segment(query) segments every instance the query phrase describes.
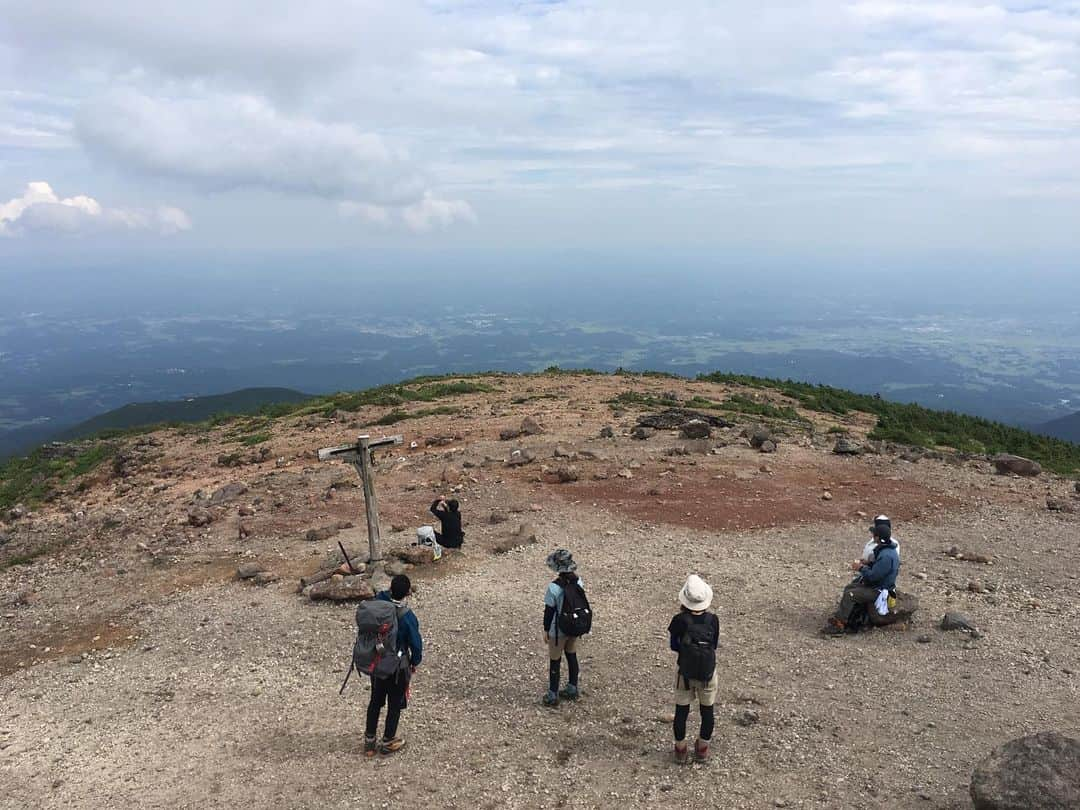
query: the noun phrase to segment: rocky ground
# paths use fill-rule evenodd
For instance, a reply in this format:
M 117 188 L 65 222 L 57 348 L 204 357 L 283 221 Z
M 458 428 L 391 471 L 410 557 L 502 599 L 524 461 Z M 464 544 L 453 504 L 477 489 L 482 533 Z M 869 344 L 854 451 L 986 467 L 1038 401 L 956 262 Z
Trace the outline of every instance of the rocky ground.
M 339 698 L 353 637 L 353 604 L 311 601 L 297 593 L 297 580 L 334 560 L 337 540 L 361 556 L 366 543 L 362 495 L 351 467 L 315 460 L 315 449 L 348 441 L 385 414 L 386 408 L 278 420 L 267 443 L 222 460 L 228 425 L 203 433 L 165 431 L 131 440 L 117 463 L 102 466 L 45 508 L 6 520 L 0 563 L 35 558 L 0 572 L 0 808 L 18 808 L 435 806 L 469 808 L 651 806 L 850 808 L 869 806 L 968 808 L 971 770 L 996 745 L 1024 733 L 1080 730 L 1080 613 L 1073 550 L 1080 528 L 1073 482 L 1045 474 L 1031 478 L 996 475 L 987 460 L 932 457 L 891 447 L 853 456 L 832 453 L 840 429 L 865 448 L 869 420 L 805 413 L 806 423 L 772 423 L 775 453 L 749 446 L 757 419 L 736 415 L 707 439 L 684 439 L 677 430 L 631 432 L 649 408 L 614 409 L 609 400 L 623 392 L 723 400 L 734 388 L 657 378 L 554 376 L 491 378 L 492 391 L 453 398 L 458 411 L 398 423 L 406 443 L 378 460 L 379 503 L 388 552 L 406 548 L 435 494 L 452 490 L 465 511 L 466 550 L 410 571 L 427 651 L 403 722 L 407 751 L 387 760 L 366 761 L 360 753 L 367 686 L 356 675 Z M 714 762 L 677 769 L 669 760 L 674 664 L 664 632 L 684 576 L 694 570 L 713 583 L 723 633 Z M 902 545 L 901 587 L 918 595 L 922 606 L 911 625 L 835 639 L 818 635 L 865 540 L 868 517 L 889 512 Z M 574 551 L 598 618 L 582 650 L 582 700 L 550 710 L 539 703 L 547 675 L 541 627 L 546 553 L 561 545 Z M 941 631 L 945 611 L 965 612 L 980 632 Z M 245 562 L 281 577 L 262 586 L 235 576 Z M 542 431 L 505 439 L 530 415 Z M 513 535 L 539 540 L 501 554 Z M 780 395 L 744 392 L 783 405 Z

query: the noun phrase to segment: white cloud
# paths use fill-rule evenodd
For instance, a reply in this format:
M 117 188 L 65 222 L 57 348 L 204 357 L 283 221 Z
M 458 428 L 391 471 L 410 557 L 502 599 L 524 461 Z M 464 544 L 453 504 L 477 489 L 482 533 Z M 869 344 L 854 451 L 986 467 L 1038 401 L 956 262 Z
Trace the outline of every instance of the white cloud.
M 60 198 L 46 181 L 30 182 L 23 194 L 0 205 L 0 236 L 14 236 L 32 232 L 75 234 L 111 229 L 130 230 L 152 230 L 166 236 L 191 229 L 191 221 L 185 211 L 171 206 L 162 206 L 152 210 L 112 208 L 102 206 L 96 199 L 83 195 Z
M 339 212 L 346 217 L 356 217 L 369 224 L 387 227 L 399 222 L 415 233 L 424 233 L 435 229 L 448 227 L 457 222 L 477 223 L 477 217 L 471 206 L 463 200 L 450 200 L 440 199 L 430 192 L 425 192 L 421 200 L 407 206 L 396 208 L 346 201 L 339 204 Z

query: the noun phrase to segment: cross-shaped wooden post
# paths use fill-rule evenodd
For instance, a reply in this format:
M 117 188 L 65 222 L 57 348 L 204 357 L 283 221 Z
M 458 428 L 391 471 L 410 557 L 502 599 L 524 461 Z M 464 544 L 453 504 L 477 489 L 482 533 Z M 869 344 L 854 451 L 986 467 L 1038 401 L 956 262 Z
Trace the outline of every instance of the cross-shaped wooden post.
M 374 484 L 373 451 L 379 447 L 403 444 L 403 437 L 399 435 L 384 437 L 373 441 L 367 434 L 359 436 L 357 442 L 353 444 L 319 449 L 318 456 L 319 461 L 342 460 L 352 463 L 362 478 L 369 539 L 369 563 L 381 561 L 380 540 L 380 531 L 377 502 Z

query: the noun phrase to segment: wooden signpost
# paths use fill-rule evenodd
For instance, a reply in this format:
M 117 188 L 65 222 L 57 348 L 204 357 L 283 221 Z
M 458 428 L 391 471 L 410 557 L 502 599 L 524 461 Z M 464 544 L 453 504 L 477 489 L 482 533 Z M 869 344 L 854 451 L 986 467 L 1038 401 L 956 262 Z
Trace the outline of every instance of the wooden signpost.
M 400 434 L 373 440 L 367 434 L 359 436 L 357 442 L 353 444 L 319 449 L 318 456 L 319 461 L 343 460 L 353 464 L 362 479 L 369 540 L 369 563 L 381 561 L 380 539 L 381 541 L 376 493 L 374 484 L 373 451 L 380 447 L 403 444 L 403 438 Z

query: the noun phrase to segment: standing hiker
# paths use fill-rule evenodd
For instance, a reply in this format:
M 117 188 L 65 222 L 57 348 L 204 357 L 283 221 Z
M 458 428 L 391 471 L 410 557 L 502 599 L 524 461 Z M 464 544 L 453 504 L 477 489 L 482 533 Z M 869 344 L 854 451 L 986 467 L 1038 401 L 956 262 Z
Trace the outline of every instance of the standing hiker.
M 441 523 L 442 533 L 435 532 L 436 541 L 441 547 L 459 549 L 462 545 L 464 536 L 461 524 L 461 517 L 458 500 L 454 499 L 447 500 L 445 497 L 441 496 L 431 504 L 430 511 Z
M 579 695 L 579 664 L 577 654 L 577 640 L 591 630 L 592 613 L 581 580 L 576 573 L 577 565 L 570 552 L 564 549 L 557 549 L 546 558 L 546 566 L 557 573 L 556 579 L 548 585 L 544 598 L 544 638 L 549 654 L 549 680 L 548 689 L 543 698 L 544 706 L 557 706 L 560 697 L 575 701 Z M 564 653 L 568 663 L 568 685 L 559 690 L 561 662 Z
M 891 521 L 880 515 L 871 528 L 875 542 L 870 561 L 858 560 L 851 563 L 851 569 L 857 573 L 856 578 L 844 588 L 841 600 L 836 612 L 829 620 L 822 632 L 828 635 L 837 635 L 858 630 L 861 624 L 859 617 L 864 616 L 866 611 L 875 610 L 881 615 L 888 614 L 895 596 L 895 585 L 900 567 L 899 547 L 897 542 L 891 538 Z
M 710 742 L 714 727 L 714 706 L 717 690 L 716 653 L 719 637 L 719 620 L 715 613 L 707 612 L 714 596 L 711 587 L 699 576 L 690 573 L 679 593 L 678 600 L 682 606 L 680 612 L 673 617 L 668 628 L 671 650 L 679 654 L 674 693 L 675 700 L 674 731 L 674 758 L 678 764 L 687 764 L 690 756 L 686 739 L 686 729 L 691 703 L 697 700 L 701 716 L 700 730 L 694 749 L 694 759 L 703 762 L 708 759 Z
M 381 591 L 374 599 L 361 603 L 357 610 L 358 638 L 353 659 L 358 670 L 371 676 L 371 695 L 367 709 L 364 752 L 366 757 L 373 757 L 377 751 L 386 757 L 402 749 L 406 740 L 397 733 L 401 711 L 407 707 L 411 676 L 422 661 L 422 641 L 417 617 L 404 602 L 411 592 L 411 582 L 406 575 L 397 575 L 391 581 L 389 591 Z M 380 715 L 384 705 L 388 708 L 381 744 L 376 737 Z

